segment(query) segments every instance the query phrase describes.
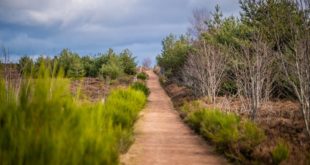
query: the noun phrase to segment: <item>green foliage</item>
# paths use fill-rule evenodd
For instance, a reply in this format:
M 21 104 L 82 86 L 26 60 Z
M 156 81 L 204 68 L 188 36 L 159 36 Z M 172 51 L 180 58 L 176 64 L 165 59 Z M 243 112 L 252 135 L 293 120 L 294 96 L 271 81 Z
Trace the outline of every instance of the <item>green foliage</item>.
M 32 59 L 28 56 L 24 56 L 19 59 L 18 68 L 19 72 L 26 76 L 31 74 L 33 67 L 34 63 Z
M 131 54 L 130 50 L 126 49 L 124 51 L 120 53 L 120 58 L 122 65 L 124 73 L 128 74 L 129 75 L 135 75 L 136 73 L 136 66 L 135 57 L 133 57 L 132 52 Z
M 59 56 L 55 56 L 53 59 L 49 57 L 40 56 L 35 62 L 29 57 L 25 56 L 20 59 L 19 64 L 19 71 L 25 75 L 31 73 L 35 77 L 38 72 L 41 65 L 49 66 L 57 72 L 62 69 L 64 71 L 65 77 L 74 78 L 80 78 L 85 76 L 90 77 L 95 77 L 100 75 L 104 77 L 111 77 L 115 79 L 122 75 L 124 73 L 128 75 L 132 75 L 136 74 L 136 65 L 135 58 L 130 51 L 126 49 L 119 54 L 116 54 L 113 49 L 109 49 L 106 53 L 100 54 L 97 56 L 85 56 L 81 57 L 76 53 L 73 52 L 68 49 L 63 49 Z
M 236 83 L 234 80 L 228 80 L 224 81 L 220 88 L 219 95 L 233 95 L 237 94 L 237 90 L 238 90 Z
M 215 11 L 216 12 L 212 13 L 212 19 L 211 19 L 207 22 L 206 22 L 208 25 L 209 29 L 215 29 L 219 28 L 219 27 L 221 24 L 223 15 L 219 5 L 217 4 L 215 7 Z
M 96 68 L 95 61 L 96 59 L 93 57 L 89 56 L 85 56 L 81 58 L 81 61 L 85 71 L 85 76 L 88 77 L 96 77 L 98 73 L 98 69 Z
M 150 93 L 150 90 L 149 89 L 144 83 L 140 82 L 136 82 L 132 84 L 131 87 L 132 88 L 136 90 L 142 91 L 147 97 Z
M 109 51 L 105 54 L 104 54 L 97 58 L 95 65 L 98 65 L 100 69 L 99 71 L 100 75 L 106 78 L 108 77 L 112 79 L 116 79 L 125 73 L 125 74 L 129 75 L 133 75 L 136 74 L 136 66 L 135 57 L 133 57 L 131 52 L 127 49 L 126 49 L 118 55 L 111 49 L 109 49 Z
M 244 24 L 235 18 L 233 17 L 229 17 L 222 20 L 221 21 L 218 25 L 215 26 L 218 28 L 213 28 L 211 29 L 207 32 L 202 34 L 203 37 L 210 43 L 218 45 L 221 45 L 224 50 L 229 48 L 230 47 L 237 48 L 235 49 L 240 49 L 240 45 L 245 44 L 247 43 L 249 39 L 252 35 L 253 31 L 250 27 Z
M 190 114 L 191 112 L 203 110 L 205 108 L 201 105 L 204 104 L 199 100 L 194 100 L 196 101 L 189 102 L 185 102 L 181 108 L 181 111 L 187 114 Z
M 282 49 L 286 45 L 290 43 L 296 34 L 297 29 L 303 28 L 303 23 L 305 23 L 304 14 L 298 7 L 294 1 L 280 0 L 263 0 L 254 2 L 247 0 L 241 0 L 240 2 L 242 10 L 241 16 L 242 22 L 251 27 L 257 30 L 262 36 L 266 40 L 275 47 L 279 46 L 281 47 L 276 49 Z
M 23 79 L 20 90 L 14 93 L 10 89 L 6 89 L 4 80 L 0 78 L 0 156 L 1 164 L 106 164 L 118 164 L 119 152 L 125 151 L 128 145 L 132 143 L 132 136 L 133 124 L 137 117 L 138 112 L 143 108 L 146 98 L 142 92 L 131 89 L 119 89 L 111 92 L 104 105 L 100 102 L 96 103 L 92 103 L 85 101 L 81 101 L 71 95 L 68 79 L 64 79 L 60 73 L 57 77 L 51 78 L 50 74 L 50 70 L 41 65 L 37 79 Z
M 262 142 L 265 138 L 265 135 L 262 129 L 256 126 L 253 122 L 248 120 L 242 119 L 234 114 L 230 113 L 225 113 L 217 109 L 209 109 L 203 108 L 199 102 L 194 102 L 192 103 L 186 103 L 182 108 L 182 112 L 187 113 L 186 122 L 195 130 L 200 132 L 204 137 L 208 139 L 212 142 L 216 144 L 218 151 L 223 152 L 228 156 L 239 161 L 241 161 L 251 157 L 251 154 L 256 146 Z
M 85 76 L 85 71 L 83 65 L 83 63 L 82 63 L 80 58 L 76 57 L 75 56 L 72 60 L 71 66 L 70 67 L 68 71 L 67 72 L 67 76 L 71 78 L 80 78 Z
M 59 68 L 63 68 L 66 76 L 68 77 L 77 78 L 83 77 L 85 74 L 85 70 L 81 59 L 78 54 L 74 53 L 67 49 L 63 49 L 58 59 L 59 63 Z
M 148 75 L 146 73 L 142 72 L 137 74 L 137 78 L 141 80 L 147 80 L 148 79 Z
M 201 116 L 202 115 L 193 115 L 195 114 L 191 112 L 198 111 L 200 111 L 204 109 L 203 105 L 202 107 L 202 102 L 198 100 L 190 102 L 185 102 L 181 108 L 180 110 L 181 112 L 181 117 L 185 118 L 186 116 L 187 120 L 192 120 L 188 122 L 189 126 L 197 132 L 199 132 L 200 128 L 200 121 L 202 121 Z M 188 116 L 190 116 L 191 117 L 187 117 Z
M 212 141 L 221 146 L 226 146 L 235 143 L 238 139 L 239 138 L 238 125 L 240 120 L 236 115 L 227 113 L 226 115 L 222 112 L 218 110 L 204 110 L 202 116 L 203 119 L 201 125 L 201 130 L 203 135 L 211 139 Z
M 285 141 L 280 139 L 276 146 L 273 150 L 271 154 L 272 154 L 272 159 L 274 164 L 279 164 L 285 160 L 289 157 L 289 149 L 288 145 L 284 142 Z
M 163 49 L 161 54 L 157 56 L 157 62 L 160 67 L 165 70 L 165 73 L 167 77 L 171 77 L 176 75 L 176 74 L 183 65 L 190 50 L 190 47 L 186 38 L 187 37 L 182 36 L 178 39 L 173 35 L 171 34 L 162 41 Z
M 140 110 L 142 109 L 146 101 L 146 97 L 143 93 L 143 92 L 133 89 L 129 88 L 130 89 L 121 89 L 115 90 L 111 93 L 107 99 L 106 103 L 104 104 L 104 108 L 106 111 L 107 115 L 109 115 L 112 117 L 113 125 L 117 126 L 121 126 L 121 128 L 126 128 L 128 129 L 132 127 Z
M 115 79 L 117 78 L 123 74 L 123 71 L 121 65 L 121 60 L 120 62 L 119 57 L 112 55 L 114 56 L 109 56 L 109 62 L 108 60 L 107 64 L 103 64 L 100 70 L 100 74 L 105 78 L 109 78 L 108 77 L 114 80 Z
M 241 142 L 239 148 L 240 146 L 240 149 L 246 156 L 250 157 L 252 155 L 246 155 L 247 154 L 251 154 L 252 150 L 263 141 L 266 137 L 264 131 L 260 128 L 253 122 L 248 120 L 244 120 L 240 122 L 241 128 L 239 125 L 239 133 L 240 131 L 239 141 Z

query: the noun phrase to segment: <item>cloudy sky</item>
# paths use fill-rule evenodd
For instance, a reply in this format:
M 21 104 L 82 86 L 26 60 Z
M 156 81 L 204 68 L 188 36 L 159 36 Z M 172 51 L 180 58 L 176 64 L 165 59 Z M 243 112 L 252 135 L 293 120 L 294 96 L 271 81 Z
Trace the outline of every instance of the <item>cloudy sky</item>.
M 90 54 L 94 55 L 100 52 L 106 52 L 107 48 L 112 48 L 118 52 L 128 47 L 140 61 L 147 57 L 153 58 L 161 52 L 161 40 L 166 36 L 171 33 L 179 35 L 187 32 L 193 9 L 201 8 L 205 8 L 211 12 L 216 4 L 219 4 L 225 16 L 238 15 L 239 11 L 239 7 L 238 0 L 0 0 L 0 46 L 8 48 L 10 54 L 14 59 L 24 54 L 28 55 L 37 56 L 42 54 L 47 55 L 55 55 L 59 53 L 62 48 L 68 48 L 82 55 Z

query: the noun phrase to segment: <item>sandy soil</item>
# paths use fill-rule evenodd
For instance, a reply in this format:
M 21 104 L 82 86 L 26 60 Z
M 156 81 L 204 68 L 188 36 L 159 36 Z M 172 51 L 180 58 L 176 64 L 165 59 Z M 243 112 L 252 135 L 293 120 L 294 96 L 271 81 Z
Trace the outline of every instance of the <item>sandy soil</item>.
M 151 91 L 146 108 L 143 111 L 140 118 L 137 122 L 135 128 L 135 141 L 134 143 L 126 154 L 121 156 L 121 164 L 130 165 L 188 165 L 227 164 L 227 161 L 222 157 L 215 154 L 214 149 L 209 146 L 198 136 L 183 123 L 178 114 L 173 108 L 172 102 L 160 85 L 158 78 L 153 72 L 148 71 L 149 77 L 147 84 Z

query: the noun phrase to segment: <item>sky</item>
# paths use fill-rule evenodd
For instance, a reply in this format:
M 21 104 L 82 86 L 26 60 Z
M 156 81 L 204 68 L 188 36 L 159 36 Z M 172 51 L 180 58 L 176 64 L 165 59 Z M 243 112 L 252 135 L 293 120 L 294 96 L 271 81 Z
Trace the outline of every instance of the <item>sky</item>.
M 130 49 L 137 58 L 140 63 L 146 58 L 151 58 L 154 65 L 155 58 L 161 51 L 161 42 L 163 38 L 171 33 L 177 35 L 184 34 L 190 26 L 190 20 L 193 10 L 203 8 L 211 12 L 213 11 L 216 4 L 220 5 L 224 16 L 239 15 L 239 7 L 238 0 L 0 0 L 0 46 L 7 48 L 13 61 L 24 55 L 36 57 L 40 55 L 53 56 L 58 54 L 63 48 L 67 48 L 82 55 L 95 55 L 106 51 L 112 47 L 117 53 L 126 48 Z

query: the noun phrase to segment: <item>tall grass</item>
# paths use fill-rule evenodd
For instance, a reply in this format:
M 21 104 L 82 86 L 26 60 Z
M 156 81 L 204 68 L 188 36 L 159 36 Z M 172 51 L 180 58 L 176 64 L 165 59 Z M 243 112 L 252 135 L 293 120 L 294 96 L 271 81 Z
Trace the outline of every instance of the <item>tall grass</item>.
M 99 102 L 95 103 L 91 103 L 86 101 L 81 101 L 77 98 L 72 96 L 69 87 L 70 83 L 68 79 L 62 78 L 61 74 L 52 78 L 48 69 L 41 68 L 39 76 L 35 79 L 24 79 L 22 82 L 18 91 L 13 93 L 11 89 L 7 89 L 3 79 L 0 80 L 0 164 L 51 164 L 55 165 L 60 164 L 118 164 L 119 153 L 125 151 L 128 146 L 132 141 L 132 128 L 139 112 L 143 107 L 146 101 L 146 96 L 141 92 L 130 88 L 126 89 L 117 89 L 110 94 L 104 104 Z

